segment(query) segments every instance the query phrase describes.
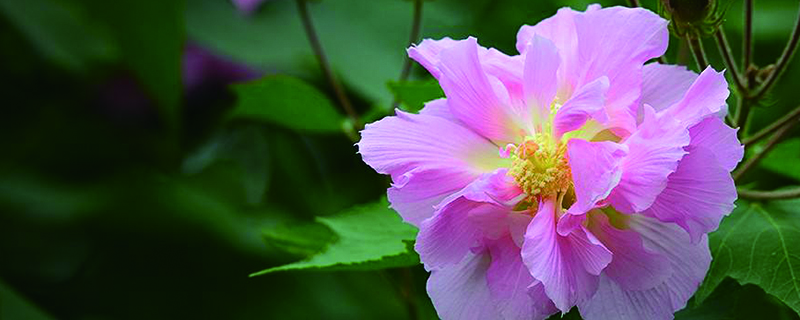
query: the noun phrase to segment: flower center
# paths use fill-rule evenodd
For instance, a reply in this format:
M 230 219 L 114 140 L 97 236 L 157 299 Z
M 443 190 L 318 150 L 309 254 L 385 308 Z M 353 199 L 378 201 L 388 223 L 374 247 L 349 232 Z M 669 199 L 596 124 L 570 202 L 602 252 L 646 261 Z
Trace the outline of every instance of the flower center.
M 533 200 L 538 196 L 564 194 L 571 189 L 572 185 L 571 173 L 566 154 L 566 145 L 562 143 L 553 141 L 549 136 L 538 134 L 537 138 L 527 139 L 511 153 L 512 163 L 509 173 L 515 180 L 518 186 Z

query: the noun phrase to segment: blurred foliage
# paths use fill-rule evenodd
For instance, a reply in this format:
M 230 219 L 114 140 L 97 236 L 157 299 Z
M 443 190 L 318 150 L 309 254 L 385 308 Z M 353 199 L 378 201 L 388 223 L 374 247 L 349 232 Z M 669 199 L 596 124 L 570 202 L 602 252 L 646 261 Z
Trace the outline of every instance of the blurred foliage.
M 3 106 L 0 116 L 0 280 L 0 319 L 142 319 L 208 318 L 349 319 L 429 319 L 437 317 L 425 292 L 426 273 L 409 247 L 414 231 L 390 211 L 383 199 L 389 181 L 363 164 L 352 141 L 342 133 L 344 117 L 312 54 L 293 1 L 266 0 L 256 12 L 241 13 L 227 0 L 0 0 L 0 70 L 7 80 L 0 90 Z M 409 82 L 397 82 L 405 57 L 413 4 L 402 0 L 328 0 L 309 3 L 310 14 L 334 70 L 366 123 L 389 114 L 393 100 L 413 112 L 442 93 L 423 69 L 415 65 Z M 764 241 L 778 237 L 771 229 L 767 216 L 781 222 L 780 230 L 793 227 L 799 213 L 788 204 L 742 204 L 711 238 L 712 248 L 726 238 L 766 244 L 754 253 L 764 258 L 751 274 L 717 264 L 702 292 L 704 301 L 676 314 L 679 319 L 796 319 L 797 302 L 785 288 L 787 278 L 765 277 L 764 272 L 789 267 L 785 264 L 762 265 L 782 256 Z M 593 0 L 471 0 L 439 0 L 424 3 L 422 36 L 431 38 L 476 36 L 482 44 L 513 54 L 516 30 L 523 24 L 534 24 L 564 6 L 582 9 Z M 797 3 L 778 0 L 760 0 L 755 13 L 756 65 L 767 66 L 780 54 L 796 15 Z M 797 139 L 782 143 L 743 183 L 761 188 L 775 188 L 797 183 Z M 797 105 L 800 64 L 794 62 L 771 94 L 772 102 L 755 110 L 751 128 L 761 128 Z M 742 30 L 741 0 L 734 0 L 724 25 L 738 54 Z M 285 265 L 309 264 L 319 260 L 329 267 L 299 272 L 276 272 L 250 278 L 248 274 Z M 667 55 L 671 63 L 692 62 L 684 44 L 673 38 Z M 754 256 L 747 251 L 715 252 L 715 256 L 728 255 L 732 262 Z M 713 66 L 723 68 L 710 39 L 705 39 Z M 777 282 L 765 292 L 752 284 L 740 285 L 726 274 L 743 283 Z M 785 245 L 787 261 L 796 261 L 796 245 Z M 363 254 L 359 261 L 338 253 L 340 249 Z M 396 260 L 375 263 L 381 256 L 395 256 Z M 625 4 L 620 1 L 598 1 L 605 6 Z M 644 6 L 655 9 L 655 0 L 642 0 Z M 564 318 L 580 318 L 575 309 Z M 743 220 L 747 228 L 732 228 Z

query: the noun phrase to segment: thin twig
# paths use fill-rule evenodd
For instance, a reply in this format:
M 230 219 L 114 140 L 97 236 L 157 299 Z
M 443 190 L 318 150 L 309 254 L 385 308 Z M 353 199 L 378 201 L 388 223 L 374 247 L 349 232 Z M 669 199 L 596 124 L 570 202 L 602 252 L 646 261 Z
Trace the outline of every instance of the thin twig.
M 771 191 L 749 190 L 745 189 L 737 189 L 739 198 L 745 199 L 756 200 L 772 200 L 787 199 L 800 198 L 800 188 L 796 188 L 792 189 Z
M 414 4 L 412 26 L 407 47 L 409 47 L 414 44 L 418 41 L 421 27 L 422 17 L 422 12 L 423 4 L 424 0 L 414 0 Z M 399 78 L 399 83 L 407 80 L 410 74 L 413 64 L 411 58 L 406 55 L 400 77 Z M 392 103 L 393 108 L 398 108 L 399 102 L 395 96 Z
M 756 90 L 754 94 L 747 98 L 751 100 L 758 100 L 775 84 L 777 80 L 787 68 L 789 62 L 792 58 L 800 42 L 800 10 L 798 10 L 798 17 L 795 23 L 795 26 L 790 37 L 790 39 L 776 63 L 774 69 L 769 74 L 767 78 L 761 86 Z
M 753 0 L 745 0 L 744 18 L 744 22 L 743 51 L 743 63 L 742 70 L 746 73 L 751 63 L 752 55 L 752 30 L 753 4 Z
M 759 141 L 784 125 L 791 121 L 800 119 L 800 106 L 799 106 L 789 113 L 785 115 L 775 122 L 764 128 L 752 135 L 742 141 L 743 145 L 749 145 Z
M 746 96 L 748 91 L 743 82 L 733 57 L 731 49 L 723 29 L 721 25 L 717 31 L 714 35 L 716 40 L 717 45 L 730 74 L 733 79 L 737 89 L 741 96 Z
M 317 35 L 307 8 L 307 0 L 296 0 L 298 8 L 307 37 L 325 77 L 333 89 L 337 99 L 344 110 L 356 128 L 361 128 L 358 116 L 349 99 L 331 69 L 321 44 Z
M 698 35 L 694 37 L 687 37 L 688 43 L 695 60 L 698 65 L 699 71 L 703 71 L 708 65 L 708 61 L 703 46 L 702 41 Z
M 639 7 L 641 6 L 639 2 L 639 0 L 628 0 L 629 6 L 632 7 Z
M 762 151 L 756 154 L 749 159 L 735 171 L 733 172 L 733 176 L 734 180 L 738 180 L 748 171 L 756 166 L 761 159 L 765 156 L 790 132 L 792 128 L 795 123 L 789 122 L 776 131 L 774 135 L 768 140 Z

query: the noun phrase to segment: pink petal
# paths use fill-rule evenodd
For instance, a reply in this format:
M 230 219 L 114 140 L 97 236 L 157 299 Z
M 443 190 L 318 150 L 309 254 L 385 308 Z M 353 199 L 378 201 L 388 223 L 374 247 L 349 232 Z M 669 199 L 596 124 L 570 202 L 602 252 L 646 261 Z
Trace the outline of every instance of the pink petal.
M 724 76 L 723 72 L 717 72 L 710 66 L 703 71 L 691 86 L 681 100 L 669 108 L 663 111 L 664 112 L 687 126 L 691 126 L 702 120 L 707 116 L 717 113 L 724 109 L 726 105 L 726 100 L 729 94 L 728 86 Z
M 641 216 L 634 216 L 628 221 L 631 230 L 640 234 L 646 249 L 661 255 L 669 260 L 672 273 L 662 284 L 647 290 L 626 290 L 608 276 L 602 274 L 597 292 L 590 300 L 578 306 L 584 319 L 591 320 L 620 319 L 624 320 L 647 319 L 673 319 L 673 313 L 685 307 L 688 300 L 694 293 L 702 281 L 710 265 L 711 257 L 708 247 L 707 239 L 704 235 L 698 243 L 692 243 L 686 233 L 674 224 L 662 223 L 654 219 Z
M 419 44 L 413 46 L 407 49 L 408 54 L 410 58 L 415 60 L 428 70 L 436 79 L 440 78 L 441 72 L 437 66 L 440 60 L 439 55 L 443 49 L 451 47 L 459 42 L 448 37 L 444 38 L 439 40 L 425 39 Z
M 573 306 L 592 296 L 597 288 L 598 275 L 611 261 L 611 252 L 606 248 L 584 228 L 579 229 L 567 236 L 560 236 L 556 231 L 556 211 L 553 200 L 544 200 L 540 205 L 539 209 L 527 229 L 522 250 L 522 259 L 533 277 L 543 283 L 546 294 L 561 311 L 566 312 Z
M 609 86 L 607 77 L 601 77 L 582 87 L 559 109 L 554 118 L 553 122 L 555 139 L 560 140 L 563 134 L 578 129 L 586 123 L 589 119 L 593 118 L 602 123 L 606 122 L 607 118 L 604 108 L 605 94 Z
M 649 10 L 639 8 L 611 7 L 575 16 L 575 26 L 579 47 L 578 54 L 581 74 L 576 87 L 594 80 L 602 76 L 608 77 L 610 84 L 606 99 L 606 107 L 610 118 L 609 127 L 617 127 L 632 132 L 636 124 L 636 101 L 640 98 L 642 79 L 642 66 L 648 60 L 662 55 L 666 50 L 669 37 L 667 28 L 668 22 Z
M 505 319 L 543 319 L 557 310 L 545 293 L 542 285 L 531 276 L 521 259 L 520 249 L 510 237 L 504 237 L 486 245 L 491 255 L 491 263 L 487 272 L 487 282 L 495 305 Z
M 434 215 L 421 223 L 415 248 L 426 268 L 434 269 L 457 263 L 473 248 L 480 245 L 481 241 L 487 237 L 498 237 L 509 233 L 509 224 L 512 220 L 507 220 L 512 208 L 516 203 L 511 201 L 522 193 L 512 182 L 506 174 L 507 169 L 501 169 L 493 173 L 484 175 L 462 190 L 442 201 Z
M 658 112 L 666 109 L 679 101 L 685 94 L 699 75 L 689 70 L 685 66 L 673 65 L 667 65 L 656 63 L 651 63 L 644 66 L 643 71 L 643 75 L 642 92 L 640 102 L 640 106 L 646 104 L 652 107 Z M 643 110 L 641 108 L 638 114 L 642 114 Z
M 365 162 L 379 173 L 392 175 L 394 179 L 415 168 L 458 170 L 467 173 L 478 174 L 491 171 L 503 165 L 503 160 L 497 154 L 498 147 L 478 134 L 456 123 L 437 116 L 409 114 L 398 110 L 397 116 L 387 117 L 369 125 L 361 132 L 362 138 L 358 144 L 359 152 Z
M 462 189 L 476 179 L 478 175 L 462 170 L 449 168 L 433 169 L 427 169 L 420 166 L 401 175 L 392 185 L 387 192 L 391 207 L 399 213 L 406 222 L 419 227 L 422 221 L 432 216 L 435 210 L 434 206 L 438 204 L 448 196 Z
M 642 213 L 648 216 L 656 218 L 664 222 L 674 222 L 686 230 L 691 236 L 693 242 L 697 242 L 705 234 L 715 230 L 722 218 L 733 210 L 737 194 L 734 182 L 728 170 L 721 166 L 712 152 L 702 147 L 694 147 L 681 161 L 676 171 L 670 175 L 666 188 L 658 197 L 651 207 Z
M 520 117 L 510 105 L 510 98 L 506 89 L 496 77 L 489 77 L 484 71 L 479 58 L 479 48 L 475 38 L 471 37 L 463 41 L 459 41 L 450 47 L 441 50 L 438 68 L 441 72 L 439 79 L 442 88 L 447 98 L 450 109 L 454 116 L 467 126 L 485 137 L 501 143 L 515 142 L 526 133 L 516 124 Z
M 720 165 L 728 171 L 732 171 L 743 157 L 744 152 L 744 148 L 739 141 L 737 135 L 738 129 L 733 129 L 727 126 L 721 119 L 714 117 L 707 117 L 707 118 L 689 129 L 691 138 L 690 149 L 694 147 L 701 147 L 708 150 L 713 153 Z
M 419 114 L 424 115 L 428 115 L 441 117 L 456 123 L 460 123 L 452 114 L 449 109 L 446 98 L 440 98 L 425 103 L 423 108 L 419 112 Z
M 627 153 L 626 146 L 611 142 L 592 142 L 576 139 L 568 141 L 568 157 L 573 179 L 576 201 L 569 209 L 566 215 L 559 221 L 558 230 L 560 235 L 567 235 L 580 224 L 566 222 L 565 217 L 575 215 L 582 215 L 596 207 L 598 202 L 606 198 L 620 181 L 622 174 L 620 163 Z
M 668 258 L 644 248 L 642 239 L 638 233 L 627 229 L 618 229 L 611 224 L 605 214 L 593 214 L 589 228 L 613 254 L 613 259 L 603 273 L 625 290 L 647 290 L 663 283 L 672 273 Z
M 559 66 L 560 60 L 557 48 L 548 40 L 539 36 L 535 36 L 528 45 L 524 69 L 524 80 L 523 84 L 525 99 L 534 125 L 540 127 L 548 120 L 551 104 L 555 96 L 557 89 L 556 74 Z
M 621 165 L 623 173 L 619 184 L 612 192 L 608 199 L 611 205 L 616 209 L 625 213 L 631 213 L 640 212 L 650 207 L 657 197 L 667 187 L 667 177 L 678 167 L 678 162 L 686 153 L 683 148 L 690 143 L 689 132 L 673 119 L 667 116 L 662 117 L 656 116 L 650 107 L 646 106 L 645 118 L 639 129 L 624 142 L 629 151 L 627 156 L 623 159 Z
M 441 319 L 498 319 L 502 318 L 494 303 L 486 280 L 491 258 L 487 252 L 484 250 L 476 253 L 469 253 L 457 263 L 444 268 L 432 271 L 427 283 L 427 291 L 438 314 Z

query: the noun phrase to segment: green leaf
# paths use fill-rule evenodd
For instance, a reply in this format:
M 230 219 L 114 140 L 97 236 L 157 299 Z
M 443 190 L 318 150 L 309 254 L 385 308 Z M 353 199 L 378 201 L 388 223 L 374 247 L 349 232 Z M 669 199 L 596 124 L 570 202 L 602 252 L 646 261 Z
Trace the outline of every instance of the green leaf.
M 319 223 L 305 223 L 289 223 L 281 224 L 262 230 L 263 237 L 267 245 L 285 252 L 300 256 L 308 257 L 322 251 L 331 242 L 336 240 L 334 235 L 329 228 Z
M 356 207 L 334 216 L 326 217 L 317 217 L 317 221 L 331 229 L 336 236 L 336 240 L 329 244 L 327 248 L 305 260 L 264 270 L 250 275 L 256 276 L 278 271 L 301 270 L 365 270 L 414 265 L 419 263 L 418 258 L 411 247 L 417 231 L 413 226 L 403 223 L 400 218 L 393 210 L 389 209 L 387 201 L 383 200 L 377 203 Z
M 247 119 L 264 121 L 301 131 L 324 133 L 337 132 L 341 131 L 344 117 L 337 112 L 334 106 L 326 96 L 314 87 L 297 78 L 283 75 L 278 75 L 267 77 L 254 81 L 233 86 L 238 98 L 238 102 L 231 114 L 231 118 Z
M 695 297 L 699 303 L 709 296 L 726 277 L 730 277 L 742 284 L 756 284 L 800 314 L 800 244 L 800 200 L 778 201 L 765 204 L 739 201 L 737 209 L 728 217 L 724 219 L 718 230 L 710 235 L 709 242 L 713 258 L 710 269 L 704 282 L 698 290 Z
M 2 281 L 0 281 L 0 319 L 17 319 L 40 320 L 49 320 L 54 318 L 41 310 Z
M 800 181 L 800 166 L 792 165 L 786 165 L 799 162 L 800 160 L 800 138 L 795 138 L 783 142 L 779 144 L 761 160 L 761 166 L 771 171 L 794 179 Z
M 424 103 L 435 99 L 444 97 L 444 94 L 437 81 L 433 80 L 428 81 L 412 81 L 400 82 L 392 81 L 387 84 L 394 95 L 396 100 L 402 104 L 403 110 L 415 113 L 422 109 Z
M 61 66 L 74 71 L 86 71 L 88 64 L 98 61 L 105 61 L 113 59 L 117 53 L 117 49 L 109 35 L 107 30 L 98 25 L 90 23 L 84 9 L 75 3 L 64 0 L 28 0 L 24 1 L 10 0 L 0 0 L 0 12 L 24 34 L 40 53 Z

